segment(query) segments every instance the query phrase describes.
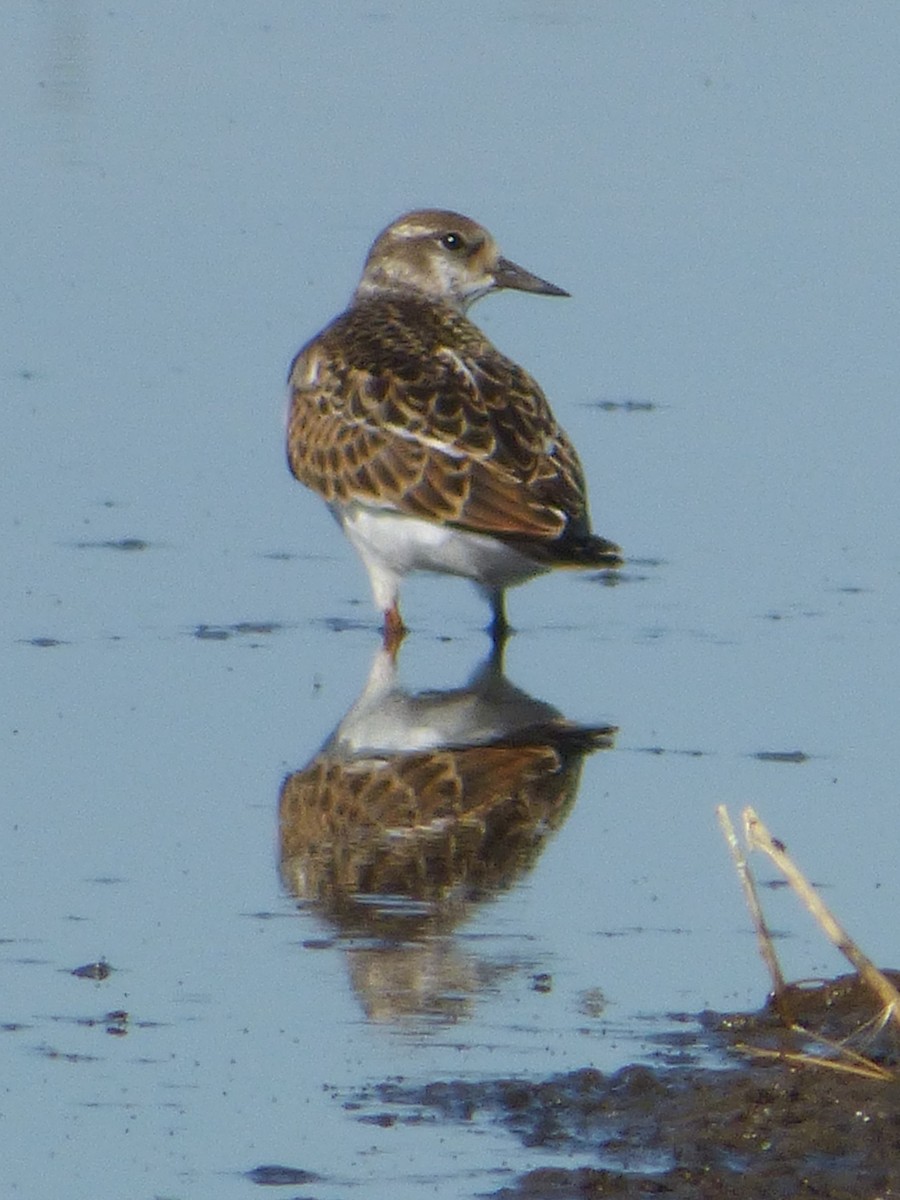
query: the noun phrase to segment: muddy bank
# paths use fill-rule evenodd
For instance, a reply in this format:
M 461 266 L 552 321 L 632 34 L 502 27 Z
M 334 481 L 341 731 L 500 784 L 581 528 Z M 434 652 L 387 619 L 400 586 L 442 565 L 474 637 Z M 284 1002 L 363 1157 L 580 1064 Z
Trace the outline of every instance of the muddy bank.
M 778 1014 L 766 1008 L 760 1014 L 723 1016 L 705 1014 L 698 1020 L 695 1051 L 721 1051 L 724 1067 L 631 1065 L 609 1076 L 590 1068 L 539 1080 L 441 1081 L 414 1088 L 399 1080 L 383 1083 L 364 1096 L 362 1119 L 388 1123 L 499 1123 L 542 1163 L 491 1195 L 508 1200 L 560 1200 L 594 1196 L 641 1197 L 651 1196 L 783 1200 L 809 1196 L 845 1200 L 900 1196 L 900 1081 L 871 1079 L 817 1065 L 796 1065 L 782 1059 L 759 1059 L 738 1048 L 749 1045 L 782 1053 L 821 1051 L 807 1036 L 785 1030 Z M 791 999 L 797 1020 L 831 1036 L 844 1036 L 872 1017 L 872 1004 L 852 979 L 842 979 Z M 867 1038 L 865 1051 L 884 1064 L 896 1064 L 896 1043 L 890 1029 Z M 691 1056 L 691 1047 L 680 1042 L 682 1060 Z M 548 1152 L 560 1161 L 548 1167 Z

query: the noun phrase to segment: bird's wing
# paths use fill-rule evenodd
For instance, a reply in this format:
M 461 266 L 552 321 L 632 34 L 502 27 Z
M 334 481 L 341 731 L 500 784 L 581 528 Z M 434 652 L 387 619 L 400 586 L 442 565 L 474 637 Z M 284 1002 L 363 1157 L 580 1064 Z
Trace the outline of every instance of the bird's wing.
M 349 363 L 327 331 L 298 355 L 291 372 L 291 405 L 288 429 L 288 456 L 293 475 L 335 505 L 357 501 L 487 534 L 545 540 L 557 539 L 567 527 L 588 528 L 586 489 L 577 454 L 552 414 L 543 393 L 527 373 L 484 342 L 484 352 L 474 355 L 439 345 L 433 353 L 400 355 L 371 369 Z

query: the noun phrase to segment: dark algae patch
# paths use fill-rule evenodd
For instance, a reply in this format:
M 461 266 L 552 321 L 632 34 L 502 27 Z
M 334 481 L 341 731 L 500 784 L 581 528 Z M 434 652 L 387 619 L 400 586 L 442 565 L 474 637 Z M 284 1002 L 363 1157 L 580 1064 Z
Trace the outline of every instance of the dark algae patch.
M 484 1119 L 501 1122 L 525 1148 L 559 1152 L 560 1165 L 535 1168 L 492 1195 L 509 1200 L 519 1197 L 541 1200 L 602 1196 L 726 1197 L 730 1200 L 791 1200 L 804 1195 L 840 1200 L 900 1194 L 900 1085 L 857 1078 L 821 1068 L 790 1068 L 771 1063 L 724 1070 L 681 1068 L 657 1070 L 635 1064 L 608 1076 L 588 1068 L 534 1083 L 517 1080 L 430 1084 L 416 1091 L 388 1085 L 379 1090 L 382 1103 L 409 1105 L 435 1119 L 471 1122 Z
M 375 1104 L 409 1124 L 442 1122 L 502 1125 L 535 1159 L 535 1166 L 490 1195 L 503 1200 L 571 1200 L 584 1197 L 666 1197 L 672 1200 L 797 1200 L 800 1196 L 837 1200 L 900 1196 L 900 1078 L 876 1081 L 817 1063 L 802 1065 L 744 1055 L 740 1047 L 817 1053 L 815 1040 L 785 1029 L 769 1007 L 759 1014 L 731 1016 L 702 1014 L 696 1047 L 725 1053 L 723 1069 L 683 1065 L 672 1068 L 635 1064 L 608 1075 L 590 1067 L 540 1080 L 438 1081 L 414 1088 L 400 1081 L 382 1083 L 365 1098 L 364 1107 Z M 849 1021 L 870 1016 L 852 1003 L 865 997 L 843 979 L 813 992 L 808 1015 L 834 1017 L 834 1034 Z M 880 1063 L 896 1067 L 896 1047 L 888 1036 L 869 1043 L 868 1050 Z M 803 1019 L 802 997 L 796 997 L 797 1017 Z

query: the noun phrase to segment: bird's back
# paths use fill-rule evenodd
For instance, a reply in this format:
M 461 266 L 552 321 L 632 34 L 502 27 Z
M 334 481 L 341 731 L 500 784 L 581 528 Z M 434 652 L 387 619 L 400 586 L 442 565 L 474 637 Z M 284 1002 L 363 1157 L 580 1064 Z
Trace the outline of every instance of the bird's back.
M 333 503 L 382 501 L 388 505 L 481 532 L 529 541 L 550 542 L 561 537 L 582 538 L 589 530 L 586 489 L 578 455 L 554 417 L 542 390 L 527 372 L 498 351 L 472 322 L 455 310 L 411 295 L 379 295 L 353 304 L 297 355 L 291 370 L 292 403 L 288 442 L 289 460 L 295 476 Z

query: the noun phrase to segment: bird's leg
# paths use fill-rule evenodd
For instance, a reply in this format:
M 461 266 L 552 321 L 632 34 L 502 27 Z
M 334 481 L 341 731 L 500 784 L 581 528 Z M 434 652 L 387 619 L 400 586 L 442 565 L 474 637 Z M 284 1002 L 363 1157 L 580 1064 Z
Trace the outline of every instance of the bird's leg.
M 505 593 L 502 589 L 490 592 L 489 599 L 492 611 L 492 617 L 488 629 L 496 648 L 502 648 L 511 630 L 506 614 Z
M 391 607 L 384 612 L 383 636 L 384 647 L 392 656 L 396 654 L 407 632 L 407 629 L 402 619 L 396 599 Z

